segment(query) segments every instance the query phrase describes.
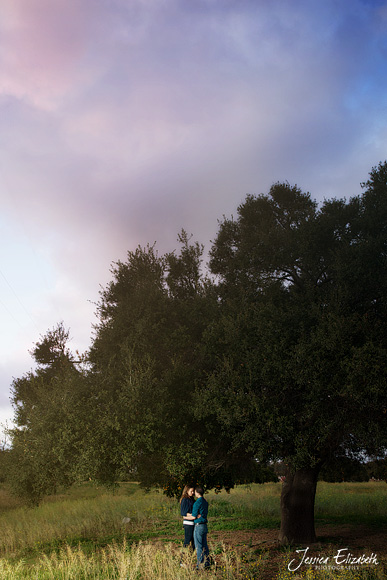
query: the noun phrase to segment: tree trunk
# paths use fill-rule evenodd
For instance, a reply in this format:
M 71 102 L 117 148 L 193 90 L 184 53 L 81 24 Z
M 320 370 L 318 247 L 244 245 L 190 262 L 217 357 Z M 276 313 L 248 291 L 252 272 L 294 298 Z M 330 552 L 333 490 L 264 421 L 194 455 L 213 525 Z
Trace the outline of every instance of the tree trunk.
M 319 469 L 315 468 L 303 468 L 292 473 L 288 467 L 281 494 L 281 526 L 279 536 L 280 543 L 285 544 L 308 544 L 317 542 L 314 525 L 314 508 L 317 479 Z

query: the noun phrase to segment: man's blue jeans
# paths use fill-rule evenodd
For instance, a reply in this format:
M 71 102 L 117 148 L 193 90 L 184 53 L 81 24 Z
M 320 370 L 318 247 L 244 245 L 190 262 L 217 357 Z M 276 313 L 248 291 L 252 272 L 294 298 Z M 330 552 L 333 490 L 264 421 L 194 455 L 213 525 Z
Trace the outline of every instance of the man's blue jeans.
M 194 541 L 197 554 L 197 567 L 199 568 L 203 567 L 208 567 L 210 564 L 208 557 L 209 555 L 209 551 L 208 547 L 207 540 L 208 529 L 207 524 L 195 524 L 194 533 Z

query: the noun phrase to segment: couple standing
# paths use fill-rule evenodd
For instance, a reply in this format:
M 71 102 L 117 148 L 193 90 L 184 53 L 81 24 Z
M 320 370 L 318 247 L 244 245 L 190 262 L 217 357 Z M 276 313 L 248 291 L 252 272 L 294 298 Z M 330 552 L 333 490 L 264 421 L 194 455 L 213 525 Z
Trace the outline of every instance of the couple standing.
M 183 517 L 183 525 L 185 534 L 184 543 L 184 547 L 192 546 L 192 550 L 196 548 L 197 556 L 197 568 L 206 568 L 210 566 L 209 557 L 209 551 L 207 541 L 208 526 L 207 528 L 208 503 L 203 496 L 204 492 L 203 488 L 199 486 L 195 488 L 193 486 L 185 485 L 180 501 L 180 510 Z

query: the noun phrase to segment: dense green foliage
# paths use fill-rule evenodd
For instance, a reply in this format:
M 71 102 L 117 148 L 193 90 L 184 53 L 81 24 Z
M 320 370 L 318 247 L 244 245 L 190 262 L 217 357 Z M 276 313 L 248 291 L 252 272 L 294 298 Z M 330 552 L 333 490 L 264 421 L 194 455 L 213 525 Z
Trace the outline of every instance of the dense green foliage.
M 208 349 L 217 350 L 218 365 L 203 388 L 203 416 L 221 421 L 225 432 L 232 433 L 235 445 L 243 445 L 261 459 L 283 459 L 294 467 L 321 465 L 338 452 L 375 453 L 386 444 L 386 374 L 383 362 L 386 358 L 386 293 L 387 273 L 386 247 L 387 169 L 384 165 L 372 173 L 364 194 L 349 201 L 339 200 L 326 201 L 319 210 L 309 196 L 286 184 L 274 184 L 268 196 L 250 197 L 239 207 L 237 221 L 224 219 L 212 251 L 211 270 L 218 274 L 224 307 L 220 323 L 211 330 Z M 385 188 L 378 185 L 381 178 Z

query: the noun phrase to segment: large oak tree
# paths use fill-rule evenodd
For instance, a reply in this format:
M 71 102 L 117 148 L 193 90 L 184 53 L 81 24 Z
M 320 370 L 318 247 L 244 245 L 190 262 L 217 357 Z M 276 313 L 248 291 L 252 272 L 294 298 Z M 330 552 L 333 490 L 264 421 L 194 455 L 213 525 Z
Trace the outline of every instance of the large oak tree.
M 386 445 L 386 387 L 387 209 L 387 164 L 381 164 L 371 172 L 362 195 L 350 199 L 325 201 L 319 209 L 309 195 L 286 183 L 273 185 L 268 195 L 250 196 L 239 206 L 237 219 L 223 219 L 211 253 L 210 270 L 218 276 L 222 311 L 221 319 L 207 334 L 207 352 L 214 360 L 214 368 L 202 386 L 199 413 L 209 421 L 213 419 L 222 424 L 224 433 L 232 434 L 234 446 L 243 448 L 261 461 L 282 459 L 287 464 L 287 471 L 281 498 L 281 519 L 280 542 L 312 542 L 316 540 L 314 524 L 314 504 L 318 474 L 323 464 L 339 453 L 363 455 L 382 452 Z

